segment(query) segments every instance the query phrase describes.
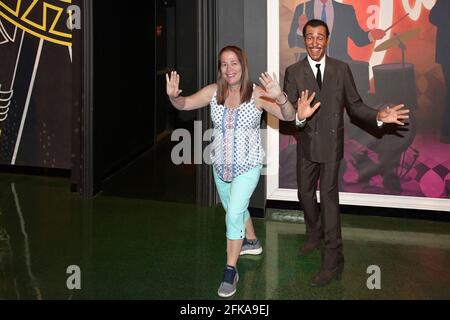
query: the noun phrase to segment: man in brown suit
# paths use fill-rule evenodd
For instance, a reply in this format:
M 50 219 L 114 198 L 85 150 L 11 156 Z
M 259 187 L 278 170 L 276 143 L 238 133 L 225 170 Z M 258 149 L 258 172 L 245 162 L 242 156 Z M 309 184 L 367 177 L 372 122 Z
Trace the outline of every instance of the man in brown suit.
M 293 105 L 298 102 L 296 121 L 298 128 L 297 163 L 298 196 L 303 208 L 306 226 L 307 242 L 299 251 L 299 256 L 305 256 L 317 248 L 322 248 L 322 263 L 320 271 L 311 279 L 310 286 L 316 287 L 326 285 L 334 278 L 339 279 L 343 270 L 344 262 L 340 220 L 338 177 L 340 161 L 343 157 L 344 135 L 343 113 L 345 107 L 350 117 L 357 117 L 369 126 L 381 126 L 385 123 L 404 124 L 401 120 L 408 118 L 408 110 L 401 105 L 378 111 L 365 105 L 358 94 L 349 66 L 343 62 L 325 56 L 330 34 L 327 25 L 322 20 L 310 20 L 302 30 L 308 57 L 286 68 L 284 89 Z M 317 203 L 316 190 L 320 178 L 320 210 Z

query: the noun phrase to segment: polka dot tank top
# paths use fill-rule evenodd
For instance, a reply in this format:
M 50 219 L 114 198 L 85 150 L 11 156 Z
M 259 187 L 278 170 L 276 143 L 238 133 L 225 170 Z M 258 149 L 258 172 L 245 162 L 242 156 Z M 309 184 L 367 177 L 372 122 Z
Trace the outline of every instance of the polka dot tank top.
M 230 182 L 236 177 L 262 164 L 265 153 L 262 147 L 260 133 L 260 127 L 262 111 L 257 108 L 254 99 L 235 108 L 229 108 L 223 105 L 219 105 L 217 101 L 217 93 L 215 93 L 210 103 L 211 109 L 211 115 L 213 126 L 213 141 L 210 155 L 212 163 L 218 175 L 223 181 Z

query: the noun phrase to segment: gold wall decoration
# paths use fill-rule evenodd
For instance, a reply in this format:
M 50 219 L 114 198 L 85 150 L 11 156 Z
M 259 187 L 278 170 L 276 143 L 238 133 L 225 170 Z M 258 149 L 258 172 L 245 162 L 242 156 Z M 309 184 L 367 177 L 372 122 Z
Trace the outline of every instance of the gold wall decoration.
M 0 0 L 0 20 L 3 19 L 34 36 L 59 45 L 68 46 L 72 46 L 72 38 L 71 31 L 68 27 L 66 22 L 70 20 L 70 13 L 67 9 L 71 4 L 73 0 Z

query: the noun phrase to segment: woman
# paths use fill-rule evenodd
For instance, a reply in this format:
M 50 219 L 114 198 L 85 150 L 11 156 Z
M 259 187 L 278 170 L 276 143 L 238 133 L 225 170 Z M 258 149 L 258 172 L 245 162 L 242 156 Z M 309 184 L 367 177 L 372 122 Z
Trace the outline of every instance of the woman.
M 256 236 L 248 210 L 249 200 L 259 180 L 264 154 L 260 138 L 260 127 L 261 115 L 264 110 L 282 120 L 292 120 L 296 117 L 294 108 L 280 88 L 279 84 L 266 73 L 260 76 L 261 87 L 252 84 L 249 77 L 248 62 L 245 54 L 240 48 L 233 46 L 227 46 L 221 50 L 219 56 L 218 77 L 217 83 L 210 84 L 191 96 L 182 97 L 179 87 L 180 77 L 175 71 L 166 76 L 167 88 L 167 93 L 173 106 L 180 110 L 193 110 L 210 105 L 212 122 L 215 129 L 213 147 L 211 155 L 215 183 L 223 206 L 226 212 L 227 262 L 224 272 L 223 280 L 218 290 L 218 295 L 222 297 L 230 297 L 235 293 L 238 279 L 238 273 L 236 267 L 239 256 L 245 254 L 262 254 L 262 247 Z

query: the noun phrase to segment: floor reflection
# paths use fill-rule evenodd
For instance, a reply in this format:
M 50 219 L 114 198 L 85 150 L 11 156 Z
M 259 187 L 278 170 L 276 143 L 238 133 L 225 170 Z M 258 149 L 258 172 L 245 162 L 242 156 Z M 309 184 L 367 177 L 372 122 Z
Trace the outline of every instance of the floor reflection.
M 102 196 L 86 201 L 69 192 L 68 182 L 63 179 L 0 175 L 0 299 L 177 299 L 181 300 L 200 299 L 218 299 L 216 292 L 226 260 L 224 212 L 222 208 L 200 208 L 193 205 L 138 199 Z M 327 288 L 312 289 L 308 286 L 309 280 L 320 267 L 320 253 L 316 252 L 301 260 L 297 255 L 297 249 L 306 241 L 305 227 L 298 212 L 279 213 L 271 211 L 266 219 L 254 219 L 255 230 L 265 250 L 261 256 L 244 256 L 237 262 L 240 278 L 237 294 L 230 300 L 301 299 L 450 299 L 450 273 L 450 223 L 349 215 L 342 215 L 345 262 L 343 281 L 331 283 Z M 382 273 L 382 290 L 371 291 L 366 286 L 368 266 L 378 265 Z M 69 290 L 66 284 L 68 277 L 67 268 L 72 265 L 79 266 L 81 273 L 81 290 Z
M 4 299 L 33 299 L 42 300 L 42 294 L 37 280 L 32 269 L 30 243 L 25 220 L 22 211 L 19 197 L 17 193 L 15 183 L 10 183 L 10 194 L 3 195 L 6 199 L 13 200 L 13 204 L 6 205 L 2 202 L 3 211 L 0 207 L 0 263 L 4 286 L 1 289 L 0 296 Z M 6 192 L 5 188 L 3 188 L 2 192 Z
M 342 281 L 332 283 L 328 288 L 311 289 L 307 285 L 313 274 L 319 270 L 321 258 L 320 253 L 316 252 L 305 258 L 297 258 L 296 253 L 301 244 L 306 242 L 306 229 L 304 224 L 289 223 L 274 221 L 266 221 L 266 238 L 265 244 L 267 257 L 266 262 L 265 278 L 266 286 L 265 299 L 282 299 L 288 297 L 295 299 L 369 299 L 376 298 L 380 299 L 417 298 L 427 299 L 433 297 L 448 299 L 450 295 L 448 291 L 450 284 L 450 278 L 445 270 L 450 266 L 450 234 L 400 231 L 396 230 L 378 230 L 366 228 L 343 227 L 342 231 L 344 242 L 344 252 L 346 260 L 346 270 Z M 387 289 L 381 292 L 372 292 L 366 288 L 366 280 L 369 276 L 367 269 L 372 265 L 380 266 L 384 276 L 384 282 Z M 415 291 L 409 291 L 410 287 L 415 287 Z M 428 291 L 432 286 L 435 291 Z M 435 281 L 432 285 L 430 281 Z

